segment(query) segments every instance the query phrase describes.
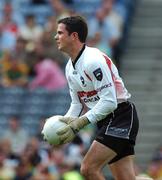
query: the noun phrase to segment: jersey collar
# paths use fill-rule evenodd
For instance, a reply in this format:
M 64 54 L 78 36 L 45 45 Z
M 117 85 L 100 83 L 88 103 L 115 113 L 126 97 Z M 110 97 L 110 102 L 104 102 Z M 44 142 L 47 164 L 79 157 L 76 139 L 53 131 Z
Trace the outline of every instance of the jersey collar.
M 73 63 L 72 62 L 74 69 L 75 67 L 75 65 L 78 60 L 82 54 L 86 46 L 85 43 L 82 48 L 75 59 Z

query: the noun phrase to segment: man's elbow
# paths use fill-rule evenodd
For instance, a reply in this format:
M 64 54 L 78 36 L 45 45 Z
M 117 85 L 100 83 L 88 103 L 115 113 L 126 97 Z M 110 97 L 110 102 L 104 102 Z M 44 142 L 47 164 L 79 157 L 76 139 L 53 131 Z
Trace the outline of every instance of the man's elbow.
M 116 101 L 111 102 L 112 104 L 111 108 L 112 107 L 111 111 L 112 109 L 112 112 L 116 109 L 118 105 Z

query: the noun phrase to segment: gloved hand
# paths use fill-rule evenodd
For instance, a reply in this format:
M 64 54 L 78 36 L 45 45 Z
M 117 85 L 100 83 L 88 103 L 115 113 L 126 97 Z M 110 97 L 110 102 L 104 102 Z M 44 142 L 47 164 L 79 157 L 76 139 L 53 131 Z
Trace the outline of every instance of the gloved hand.
M 78 118 L 68 117 L 61 117 L 59 120 L 67 124 L 67 126 L 58 130 L 57 134 L 58 134 L 60 139 L 63 145 L 64 144 L 70 142 L 74 139 L 76 133 L 85 126 L 90 123 L 87 117 L 83 116 Z

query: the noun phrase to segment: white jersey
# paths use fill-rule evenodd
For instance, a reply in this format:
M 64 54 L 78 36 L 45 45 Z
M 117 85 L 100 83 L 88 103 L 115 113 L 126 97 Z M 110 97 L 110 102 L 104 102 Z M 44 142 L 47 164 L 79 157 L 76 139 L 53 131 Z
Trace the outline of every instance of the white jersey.
M 121 102 L 126 101 L 130 96 L 130 95 L 125 87 L 123 82 L 121 78 L 118 73 L 118 70 L 109 57 L 99 50 L 95 48 L 84 46 L 84 47 L 79 54 L 75 62 L 76 63 L 72 63 L 71 58 L 68 62 L 66 66 L 66 76 L 68 83 L 71 97 L 72 101 L 69 109 L 65 116 L 69 116 L 76 117 L 80 116 L 83 109 L 83 104 L 89 108 L 89 111 L 85 113 L 85 114 L 91 123 L 96 123 L 100 120 L 105 118 L 108 114 L 112 112 L 117 108 L 117 104 Z

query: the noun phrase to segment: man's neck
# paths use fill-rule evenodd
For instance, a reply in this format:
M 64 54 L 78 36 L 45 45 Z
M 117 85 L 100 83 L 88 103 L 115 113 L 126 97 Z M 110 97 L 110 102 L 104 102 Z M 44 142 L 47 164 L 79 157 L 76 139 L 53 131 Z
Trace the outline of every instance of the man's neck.
M 74 63 L 77 58 L 77 57 L 84 46 L 84 44 L 79 44 L 78 46 L 74 46 L 71 50 L 70 55 L 72 62 Z

